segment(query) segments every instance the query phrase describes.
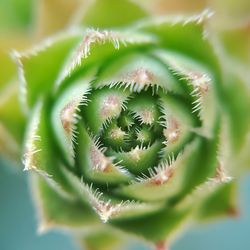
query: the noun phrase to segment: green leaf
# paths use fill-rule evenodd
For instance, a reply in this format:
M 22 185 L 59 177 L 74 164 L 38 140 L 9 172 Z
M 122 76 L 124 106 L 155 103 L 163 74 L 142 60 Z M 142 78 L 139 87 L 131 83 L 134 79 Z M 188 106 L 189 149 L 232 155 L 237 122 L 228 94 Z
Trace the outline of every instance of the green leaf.
M 84 34 L 81 42 L 70 58 L 66 62 L 60 75 L 57 80 L 57 85 L 59 86 L 66 82 L 70 81 L 71 77 L 78 73 L 80 73 L 92 65 L 99 66 L 103 65 L 103 63 L 107 64 L 109 60 L 122 55 L 123 57 L 125 53 L 134 49 L 142 48 L 156 42 L 154 36 L 147 34 L 143 32 L 135 32 L 131 30 L 117 31 L 87 29 Z
M 207 198 L 203 198 L 202 204 L 200 204 L 199 209 L 197 213 L 197 218 L 202 221 L 206 221 L 210 219 L 217 219 L 218 217 L 225 216 L 233 216 L 237 215 L 238 212 L 236 194 L 236 184 L 234 181 L 230 181 L 232 182 L 225 183 L 216 188 L 213 192 L 208 195 L 204 194 Z
M 33 110 L 30 121 L 27 127 L 25 138 L 24 151 L 23 162 L 24 166 L 24 170 L 30 170 L 35 172 L 44 178 L 50 186 L 57 192 L 61 195 L 67 197 L 74 197 L 74 193 L 72 192 L 72 188 L 69 184 L 65 176 L 62 171 L 62 168 L 67 167 L 62 162 L 60 158 L 60 154 L 54 141 L 53 133 L 52 133 L 49 119 L 48 115 L 49 110 L 48 103 L 39 101 Z
M 123 168 L 118 162 L 117 165 L 114 161 L 114 157 L 109 157 L 104 154 L 105 150 L 100 144 L 100 142 L 90 137 L 86 130 L 80 124 L 79 128 L 78 143 L 76 146 L 76 160 L 81 174 L 84 179 L 88 179 L 93 180 L 100 183 L 115 183 L 126 182 L 131 179 L 130 173 Z
M 87 204 L 91 205 L 91 206 L 99 216 L 103 223 L 107 223 L 110 219 L 115 218 L 132 218 L 151 213 L 159 210 L 164 204 L 160 202 L 156 202 L 152 204 L 142 203 L 126 200 L 128 201 L 123 201 L 119 199 L 112 197 L 112 200 L 110 195 L 101 192 L 99 188 L 96 188 L 94 184 L 89 185 L 80 181 L 78 177 L 75 176 L 67 170 L 63 170 L 64 174 L 80 200 Z M 82 179 L 86 178 L 84 175 Z
M 131 1 L 127 0 L 120 0 L 119 2 L 115 0 L 94 0 L 90 7 L 86 7 L 87 10 L 80 21 L 83 24 L 90 27 L 101 28 L 119 27 L 128 25 L 135 21 L 140 19 L 146 17 L 147 15 L 146 11 L 141 8 L 135 3 Z
M 158 154 L 162 147 L 162 143 L 161 141 L 157 141 L 152 144 L 153 145 L 145 146 L 137 146 L 127 152 L 117 152 L 110 150 L 108 150 L 107 154 L 115 157 L 115 161 L 119 161 L 118 162 L 122 161 L 122 165 L 132 173 L 135 174 L 139 174 L 146 173 L 148 169 L 154 167 L 157 163 L 159 159 L 159 155 Z
M 110 89 L 106 87 L 101 89 L 94 89 L 89 98 L 90 101 L 86 107 L 83 107 L 82 115 L 86 124 L 86 125 L 95 136 L 99 135 L 109 122 L 113 119 L 118 117 L 123 109 L 125 109 L 126 105 L 130 92 L 128 91 L 124 91 L 121 89 L 114 88 Z
M 165 138 L 164 139 L 165 148 L 162 151 L 162 153 L 165 158 L 169 155 L 175 153 L 173 154 L 178 154 L 178 153 L 190 139 L 196 126 L 199 126 L 199 122 L 197 122 L 197 118 L 192 114 L 192 110 L 190 105 L 180 98 L 163 93 L 160 96 L 160 104 L 162 109 L 163 117 L 162 124 L 165 129 L 164 129 L 163 133 Z
M 126 232 L 135 234 L 139 237 L 142 237 L 148 241 L 151 242 L 157 243 L 161 241 L 165 241 L 166 239 L 171 237 L 175 234 L 177 230 L 180 230 L 182 224 L 185 220 L 189 212 L 189 209 L 183 210 L 179 210 L 171 208 L 164 208 L 157 211 L 147 215 L 141 215 L 137 217 L 133 218 L 123 219 L 113 219 L 110 224 Z
M 176 77 L 181 81 L 178 83 L 183 85 L 182 88 L 186 89 L 185 94 L 186 98 L 192 102 L 192 113 L 197 114 L 203 122 L 203 126 L 199 132 L 211 137 L 212 130 L 213 131 L 216 119 L 218 101 L 216 99 L 217 96 L 216 91 L 221 83 L 214 75 L 212 71 L 211 73 L 201 62 L 196 61 L 192 58 L 185 56 L 173 51 L 163 50 L 162 49 L 154 51 L 154 54 L 167 65 Z
M 39 102 L 34 108 L 27 132 L 26 138 L 24 160 L 25 170 L 32 170 L 37 174 L 34 183 L 36 190 L 36 201 L 41 214 L 42 226 L 44 230 L 48 227 L 58 227 L 62 226 L 67 227 L 78 227 L 94 225 L 100 221 L 89 204 L 86 197 L 82 197 L 77 193 L 75 192 L 75 188 L 70 181 L 65 173 L 65 167 L 59 160 L 59 154 L 53 140 L 53 136 L 47 114 L 48 114 L 49 103 L 43 102 Z
M 90 83 L 91 79 L 86 76 L 71 82 L 71 85 L 62 92 L 61 95 L 56 96 L 51 115 L 52 126 L 59 146 L 62 150 L 63 156 L 66 160 L 72 167 L 74 163 L 74 143 L 77 131 L 76 125 L 79 121 L 81 117 L 79 116 L 80 106 L 86 104 L 88 100 L 87 96 L 90 91 Z
M 95 82 L 95 86 L 101 87 L 102 86 L 108 86 L 112 87 L 117 86 L 123 86 L 126 88 L 130 89 L 131 92 L 141 92 L 141 90 L 146 89 L 150 86 L 155 89 L 156 93 L 160 86 L 161 88 L 167 91 L 171 91 L 179 93 L 180 89 L 178 84 L 172 75 L 170 71 L 165 65 L 155 58 L 147 54 L 146 51 L 139 52 L 131 51 L 131 52 L 114 59 L 104 65 L 101 69 L 99 73 L 97 81 Z
M 21 90 L 22 100 L 24 104 L 26 109 L 32 108 L 35 104 L 38 98 L 44 94 L 50 94 L 53 90 L 54 84 L 57 77 L 69 53 L 79 40 L 79 35 L 72 33 L 67 33 L 67 32 L 62 35 L 55 36 L 45 41 L 37 47 L 34 48 L 29 51 L 21 53 L 16 52 L 15 55 L 19 68 L 19 76 L 21 80 Z
M 134 117 L 138 119 L 141 125 L 142 124 L 146 124 L 151 126 L 156 125 L 159 121 L 160 112 L 157 106 L 157 99 L 152 96 L 152 93 L 146 92 L 144 92 L 140 95 L 138 95 L 133 98 L 128 103 L 127 108 L 130 112 L 134 114 Z
M 75 199 L 70 199 L 62 196 L 56 191 L 40 176 L 33 176 L 33 186 L 34 196 L 38 210 L 40 218 L 39 219 L 39 230 L 43 232 L 51 228 L 61 228 L 74 229 L 90 228 L 94 226 L 98 225 L 99 221 L 93 210 L 88 206 L 83 203 L 79 200 Z
M 154 20 L 142 21 L 138 26 L 139 30 L 145 31 L 154 34 L 159 40 L 159 47 L 172 50 L 184 55 L 186 55 L 198 61 L 202 62 L 208 66 L 210 71 L 216 74 L 218 73 L 218 63 L 209 40 L 206 39 L 206 35 L 204 25 L 206 21 L 212 14 L 206 10 L 199 15 L 187 16 L 184 15 L 180 16 L 172 16 L 170 15 L 166 17 L 152 19 Z
M 191 190 L 207 180 L 208 178 L 212 178 L 215 174 L 217 166 L 218 168 L 217 150 L 218 138 L 209 139 L 205 138 L 199 138 L 199 137 L 195 139 L 196 145 L 195 149 L 186 162 L 187 166 L 185 172 L 185 177 L 181 194 L 184 195 L 191 191 Z
M 188 167 L 189 167 L 187 163 L 189 158 L 192 157 L 192 153 L 198 148 L 196 148 L 197 144 L 193 143 L 185 148 L 183 153 L 179 155 L 176 159 L 171 159 L 167 162 L 162 162 L 156 167 L 150 169 L 149 173 L 145 176 L 138 178 L 137 182 L 134 182 L 126 186 L 125 185 L 117 188 L 115 191 L 116 193 L 126 195 L 124 196 L 144 201 L 159 201 L 163 200 L 166 201 L 170 199 L 181 192 L 184 183 L 185 177 L 185 172 L 188 171 Z
M 237 216 L 238 212 L 236 205 L 236 183 L 232 179 L 220 178 L 220 176 L 218 176 L 209 179 L 200 185 L 187 195 L 176 205 L 176 209 L 191 209 L 190 214 L 193 218 L 199 222 L 207 222 L 213 219 L 218 219 L 218 217 L 231 216 Z
M 224 76 L 224 86 L 223 84 L 224 92 L 224 99 L 221 107 L 223 114 L 223 121 L 224 121 L 220 146 L 220 150 L 223 154 L 222 156 L 222 160 L 227 168 L 229 173 L 233 176 L 239 177 L 239 175 L 250 167 L 249 147 L 250 143 L 250 116 L 249 112 L 250 100 L 250 93 L 248 87 L 246 86 L 245 79 L 242 79 L 242 75 L 237 75 L 231 68 L 231 72 L 227 69 Z
M 106 127 L 104 132 L 103 130 L 102 136 L 102 140 L 104 144 L 104 145 L 108 145 L 110 147 L 115 150 L 118 150 L 123 148 L 127 149 L 129 147 L 128 142 L 128 133 L 123 130 L 118 126 L 117 125 L 115 121 L 114 121 L 109 124 L 108 123 L 107 129 Z
M 235 74 L 231 73 L 227 70 L 223 80 L 225 81 L 224 88 L 224 94 L 225 102 L 223 103 L 223 107 L 226 111 L 228 115 L 227 115 L 226 119 L 229 124 L 229 132 L 228 136 L 230 137 L 234 154 L 238 155 L 237 154 L 242 148 L 247 139 L 247 135 L 250 131 L 250 116 L 249 112 L 250 102 L 250 93 L 248 88 L 245 84 L 241 77 Z
M 2 0 L 0 3 L 0 33 L 13 31 L 26 29 L 29 27 L 32 20 L 32 12 L 33 8 L 32 1 L 30 0 Z

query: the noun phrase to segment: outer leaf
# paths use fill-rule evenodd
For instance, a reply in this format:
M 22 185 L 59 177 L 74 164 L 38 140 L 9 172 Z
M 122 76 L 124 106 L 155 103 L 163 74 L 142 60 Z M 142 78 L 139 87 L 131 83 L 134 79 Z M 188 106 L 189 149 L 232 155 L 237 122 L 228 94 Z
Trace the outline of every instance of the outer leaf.
M 38 208 L 40 224 L 39 229 L 42 232 L 53 227 L 64 227 L 70 229 L 74 229 L 78 228 L 81 229 L 85 227 L 89 228 L 89 227 L 98 225 L 98 220 L 94 212 L 91 208 L 80 201 L 81 200 L 68 199 L 62 196 L 52 188 L 48 184 L 42 177 L 38 176 L 33 176 L 33 188 L 35 200 Z
M 183 210 L 183 211 L 175 209 L 168 208 L 164 208 L 154 213 L 147 215 L 142 215 L 135 218 L 127 219 L 119 219 L 113 220 L 109 223 L 129 233 L 132 233 L 147 240 L 147 241 L 157 243 L 161 241 L 164 241 L 175 233 L 176 229 L 179 229 L 181 223 L 184 221 L 188 214 L 189 210 Z
M 217 148 L 218 138 L 211 139 L 201 138 L 197 138 L 196 142 L 197 144 L 197 151 L 192 154 L 187 163 L 189 167 L 186 169 L 185 174 L 185 180 L 184 182 L 182 194 L 186 194 L 194 188 L 204 182 L 209 178 L 213 177 L 214 176 L 216 171 L 216 167 L 218 166 L 217 154 Z
M 34 183 L 36 190 L 37 200 L 36 200 L 40 210 L 42 223 L 42 227 L 48 227 L 61 225 L 70 227 L 75 226 L 79 227 L 87 224 L 88 226 L 93 223 L 98 221 L 91 207 L 85 203 L 74 193 L 73 188 L 64 174 L 62 167 L 66 167 L 58 163 L 58 158 L 54 155 L 55 151 L 55 147 L 52 139 L 50 127 L 48 121 L 46 105 L 40 102 L 38 103 L 33 112 L 33 116 L 29 125 L 26 141 L 24 162 L 25 166 L 25 170 L 32 170 L 38 173 L 37 179 L 34 179 Z
M 235 191 L 236 183 L 228 179 L 224 179 L 219 176 L 211 178 L 197 187 L 192 192 L 187 195 L 177 204 L 176 209 L 184 209 L 191 208 L 191 215 L 193 219 L 199 222 L 206 221 L 223 216 L 233 216 L 237 215 L 236 200 Z
M 225 81 L 224 89 L 225 103 L 223 103 L 228 115 L 227 114 L 227 118 L 229 123 L 230 129 L 228 136 L 231 137 L 233 150 L 234 150 L 236 154 L 241 150 L 243 145 L 247 138 L 247 134 L 250 130 L 250 115 L 249 111 L 250 103 L 250 94 L 249 90 L 245 84 L 241 77 L 235 74 L 231 73 L 227 69 L 227 73 L 224 77 L 224 83 Z
M 34 48 L 30 51 L 24 52 L 20 54 L 15 52 L 16 59 L 19 66 L 19 76 L 22 81 L 21 85 L 21 89 L 22 99 L 24 104 L 27 109 L 33 107 L 39 97 L 43 94 L 47 94 L 53 90 L 54 82 L 66 58 L 70 51 L 76 44 L 79 38 L 77 34 L 64 33 L 63 35 L 51 38 L 46 41 L 42 44 L 36 48 Z
M 98 66 L 102 65 L 104 61 L 106 63 L 111 59 L 125 53 L 128 50 L 137 49 L 138 47 L 142 48 L 146 46 L 155 42 L 154 36 L 150 35 L 140 32 L 134 32 L 130 30 L 126 31 L 112 31 L 106 30 L 98 31 L 100 30 L 87 29 L 85 32 L 82 40 L 78 47 L 67 61 L 60 75 L 57 80 L 58 87 L 64 82 L 71 79 L 69 76 L 82 71 L 87 68 L 93 65 Z
M 218 64 L 211 45 L 209 41 L 206 39 L 206 35 L 204 27 L 204 24 L 211 15 L 210 11 L 205 11 L 199 15 L 189 16 L 169 16 L 165 18 L 156 18 L 152 21 L 138 23 L 139 30 L 147 31 L 156 35 L 159 39 L 159 47 L 166 48 L 188 56 L 207 65 L 209 70 L 216 75 L 218 72 Z
M 220 149 L 222 156 L 222 160 L 228 171 L 232 176 L 237 177 L 244 171 L 250 168 L 249 146 L 250 144 L 250 115 L 249 111 L 250 103 L 250 94 L 249 90 L 245 84 L 243 79 L 232 72 L 225 75 L 224 95 L 226 100 L 223 104 L 222 109 L 224 112 L 224 119 L 225 123 L 223 127 Z
M 79 178 L 73 175 L 68 171 L 64 171 L 65 174 L 71 185 L 79 198 L 86 203 L 90 204 L 99 216 L 103 223 L 107 223 L 111 219 L 118 218 L 122 219 L 135 218 L 142 216 L 142 215 L 151 214 L 160 209 L 165 205 L 160 202 L 156 202 L 152 204 L 142 203 L 132 201 L 128 201 L 124 202 L 116 198 L 112 200 L 110 199 L 110 195 L 105 194 L 100 191 L 99 192 L 99 188 L 95 188 L 94 185 L 88 185 L 80 182 Z
M 207 198 L 205 198 L 200 206 L 199 210 L 197 214 L 198 219 L 203 221 L 204 220 L 213 219 L 222 216 L 233 216 L 237 215 L 238 211 L 236 198 L 236 183 L 234 182 L 229 182 L 221 185 L 213 192 L 209 194 Z
M 39 102 L 33 110 L 31 119 L 27 130 L 25 143 L 24 148 L 24 157 L 23 162 L 25 167 L 24 170 L 29 170 L 37 172 L 41 176 L 45 179 L 50 186 L 58 192 L 61 196 L 70 197 L 74 196 L 71 186 L 68 183 L 62 171 L 65 166 L 59 161 L 59 154 L 56 146 L 53 140 L 53 137 L 48 117 L 47 115 L 48 111 L 47 107 L 45 103 Z

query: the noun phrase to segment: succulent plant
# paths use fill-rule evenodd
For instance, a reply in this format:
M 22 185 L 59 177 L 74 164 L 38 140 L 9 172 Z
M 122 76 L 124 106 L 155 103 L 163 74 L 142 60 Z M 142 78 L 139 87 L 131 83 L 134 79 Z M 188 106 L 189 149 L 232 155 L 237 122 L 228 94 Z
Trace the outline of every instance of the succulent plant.
M 206 221 L 212 217 L 234 215 L 237 211 L 235 199 L 236 178 L 246 165 L 246 145 L 249 132 L 249 92 L 243 79 L 227 65 L 220 54 L 218 42 L 206 27 L 210 12 L 205 11 L 198 15 L 188 16 L 172 16 L 145 19 L 145 14 L 138 6 L 126 1 L 121 4 L 114 1 L 97 1 L 80 21 L 89 27 L 71 28 L 46 40 L 28 51 L 13 53 L 19 68 L 21 106 L 28 122 L 24 144 L 23 162 L 26 170 L 32 171 L 32 187 L 39 214 L 41 231 L 51 228 L 65 228 L 71 230 L 85 247 L 90 250 L 116 249 L 129 236 L 135 236 L 146 241 L 157 249 L 165 249 L 182 229 L 194 222 Z M 110 5 L 118 11 L 112 16 L 109 11 Z M 127 9 L 125 17 L 120 13 Z

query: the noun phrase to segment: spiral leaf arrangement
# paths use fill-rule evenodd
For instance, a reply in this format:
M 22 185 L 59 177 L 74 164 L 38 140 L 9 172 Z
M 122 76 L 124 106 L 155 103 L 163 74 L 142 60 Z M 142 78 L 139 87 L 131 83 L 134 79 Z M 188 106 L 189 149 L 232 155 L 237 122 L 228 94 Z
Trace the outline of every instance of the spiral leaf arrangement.
M 222 215 L 233 215 L 237 213 L 234 196 L 237 159 L 228 158 L 232 152 L 240 154 L 249 130 L 249 116 L 246 115 L 249 99 L 244 97 L 248 95 L 239 79 L 229 71 L 225 71 L 218 58 L 218 53 L 205 28 L 210 12 L 205 11 L 199 15 L 184 17 L 167 17 L 140 21 L 123 29 L 75 29 L 49 38 L 31 50 L 13 53 L 18 66 L 22 107 L 29 121 L 24 142 L 23 162 L 26 170 L 34 171 L 32 188 L 34 192 L 40 218 L 40 231 L 55 227 L 71 228 L 87 249 L 115 249 L 126 235 L 134 235 L 145 240 L 157 249 L 165 249 L 184 225 Z M 237 93 L 232 101 L 231 92 Z

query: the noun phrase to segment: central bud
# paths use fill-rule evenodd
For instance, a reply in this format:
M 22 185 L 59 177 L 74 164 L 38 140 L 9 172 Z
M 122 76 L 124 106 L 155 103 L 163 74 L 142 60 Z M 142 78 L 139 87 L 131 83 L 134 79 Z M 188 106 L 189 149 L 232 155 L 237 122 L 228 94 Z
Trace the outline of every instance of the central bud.
M 160 157 L 160 153 L 165 146 L 164 141 L 164 136 L 166 131 L 164 130 L 167 126 L 162 125 L 161 117 L 165 116 L 161 110 L 162 108 L 159 103 L 160 96 L 154 92 L 153 87 L 149 86 L 138 93 L 122 87 L 111 87 L 113 88 L 104 87 L 97 89 L 88 96 L 89 101 L 88 105 L 84 106 L 82 109 L 83 118 L 88 113 L 88 119 L 85 118 L 84 123 L 90 136 L 95 136 L 100 142 L 106 150 L 101 150 L 96 147 L 91 147 L 91 161 L 94 170 L 105 172 L 110 164 L 118 164 L 130 171 L 139 174 L 146 174 L 150 168 L 156 167 L 159 163 Z M 178 132 L 178 124 L 165 120 L 165 124 L 172 124 L 168 129 Z

